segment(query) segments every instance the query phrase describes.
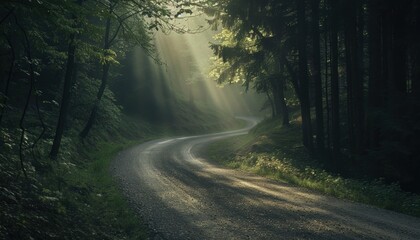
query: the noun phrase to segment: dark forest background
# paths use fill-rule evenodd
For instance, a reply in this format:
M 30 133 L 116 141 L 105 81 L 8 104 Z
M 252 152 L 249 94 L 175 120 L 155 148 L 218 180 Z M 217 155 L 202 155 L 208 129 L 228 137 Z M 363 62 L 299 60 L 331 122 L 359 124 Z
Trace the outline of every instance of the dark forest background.
M 420 191 L 420 182 L 417 176 L 420 169 L 419 153 L 420 145 L 419 137 L 420 77 L 420 2 L 414 0 L 392 1 L 358 0 L 353 1 L 319 0 L 274 1 L 264 0 L 231 0 L 227 1 L 214 1 L 213 7 L 207 8 L 207 13 L 215 18 L 208 21 L 214 26 L 221 25 L 226 31 L 218 36 L 220 42 L 212 45 L 215 54 L 224 62 L 228 62 L 230 66 L 219 71 L 218 80 L 223 83 L 239 76 L 244 79 L 244 86 L 252 87 L 267 95 L 273 115 L 282 118 L 283 125 L 289 125 L 290 113 L 296 110 L 296 98 L 299 103 L 303 143 L 312 156 L 325 162 L 327 168 L 348 176 L 384 178 L 387 182 L 399 182 L 404 189 L 416 192 Z

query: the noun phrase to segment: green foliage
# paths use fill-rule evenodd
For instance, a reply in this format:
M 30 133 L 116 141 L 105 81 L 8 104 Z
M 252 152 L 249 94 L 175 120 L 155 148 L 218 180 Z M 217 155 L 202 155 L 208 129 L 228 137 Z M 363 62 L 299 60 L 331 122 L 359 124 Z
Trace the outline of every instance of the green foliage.
M 2 144 L 0 157 L 1 183 L 0 206 L 2 210 L 0 217 L 0 239 L 144 239 L 146 232 L 141 222 L 132 212 L 114 183 L 108 171 L 109 163 L 115 154 L 125 146 L 133 144 L 117 133 L 131 133 L 131 137 L 137 136 L 138 139 L 148 139 L 152 134 L 145 129 L 150 127 L 145 124 L 138 124 L 129 119 L 125 119 L 125 124 L 114 123 L 108 128 L 104 128 L 99 132 L 95 130 L 94 145 L 88 144 L 82 145 L 78 143 L 77 132 L 71 137 L 63 138 L 63 146 L 58 163 L 52 164 L 46 156 L 51 143 L 43 140 L 35 150 L 36 159 L 31 157 L 31 144 L 33 140 L 37 136 L 29 133 L 25 138 L 24 164 L 28 177 L 24 179 L 19 169 L 18 142 L 19 130 L 1 129 L 0 134 Z M 106 144 L 97 144 L 105 139 L 115 142 Z M 136 130 L 142 131 L 141 136 Z M 155 131 L 155 135 L 161 131 Z

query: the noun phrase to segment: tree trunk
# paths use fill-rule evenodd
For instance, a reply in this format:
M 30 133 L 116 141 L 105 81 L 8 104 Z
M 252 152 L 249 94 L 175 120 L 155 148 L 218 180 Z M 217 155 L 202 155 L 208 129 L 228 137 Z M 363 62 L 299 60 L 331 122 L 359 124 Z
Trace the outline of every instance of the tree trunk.
M 408 12 L 408 8 L 407 3 L 403 2 L 398 2 L 400 3 L 393 2 L 393 9 L 394 14 L 393 19 L 394 19 L 392 28 L 393 36 L 393 59 L 392 57 L 394 68 L 393 83 L 392 90 L 394 91 L 393 98 L 394 105 L 404 99 L 407 92 L 407 72 L 408 68 L 407 63 L 407 51 L 408 53 L 407 44 L 407 30 L 406 30 L 408 23 L 406 20 Z M 393 114 L 399 114 L 398 107 L 398 103 L 395 107 Z
M 356 99 L 356 104 L 360 104 L 359 106 L 355 105 L 355 109 L 357 112 L 356 117 L 360 126 L 357 136 L 360 143 L 360 152 L 364 151 L 366 147 L 366 110 L 365 97 L 366 99 L 364 88 L 365 82 L 365 68 L 364 64 L 365 40 L 364 36 L 365 28 L 365 10 L 366 0 L 359 0 L 357 8 L 357 21 L 358 37 L 357 48 L 358 71 L 359 79 L 355 85 Z
M 413 67 L 412 88 L 412 92 L 415 97 L 418 100 L 420 100 L 420 31 L 417 30 L 420 29 L 420 3 L 417 2 L 414 7 L 415 16 L 414 18 L 415 20 L 414 27 L 411 32 L 413 40 L 412 45 L 413 43 L 412 49 L 413 47 L 413 57 L 412 55 L 413 61 Z
M 70 36 L 70 40 L 68 48 L 66 69 L 64 83 L 62 98 L 60 106 L 59 119 L 57 125 L 53 144 L 50 153 L 50 159 L 56 159 L 58 154 L 66 122 L 68 112 L 70 103 L 71 92 L 71 88 L 73 83 L 73 74 L 75 63 L 75 53 L 76 49 L 75 40 L 76 37 L 74 33 Z
M 289 126 L 290 124 L 289 112 L 286 102 L 284 98 L 281 98 L 282 112 L 283 110 L 282 119 L 282 125 L 285 126 Z
M 288 126 L 289 124 L 289 112 L 285 98 L 284 90 L 285 88 L 283 79 L 278 79 L 279 83 L 277 84 L 279 85 L 278 87 L 279 103 L 282 116 L 282 125 L 284 126 Z
M 275 108 L 273 100 L 270 95 L 269 91 L 266 91 L 266 95 L 270 105 L 272 114 L 272 118 L 274 119 L 276 115 L 275 110 Z
M 392 76 L 394 75 L 393 55 L 392 34 L 392 29 L 391 25 L 392 19 L 390 19 L 390 15 L 392 11 L 386 6 L 390 3 L 384 2 L 385 6 L 381 12 L 381 34 L 382 46 L 381 53 L 382 73 L 381 80 L 382 100 L 383 107 L 382 111 L 388 114 L 392 113 L 392 104 L 393 104 L 391 95 L 393 94 L 393 90 L 390 88 L 393 84 L 393 80 Z
M 381 17 L 377 8 L 378 0 L 369 0 L 368 5 L 368 25 L 369 37 L 368 41 L 369 59 L 369 70 L 368 93 L 367 129 L 368 131 L 368 142 L 367 146 L 370 148 L 375 148 L 378 142 L 379 132 L 377 124 L 377 118 L 376 113 L 382 104 L 383 95 L 381 82 L 382 74 L 381 53 L 382 43 L 380 33 L 381 35 Z
M 273 90 L 273 99 L 275 112 L 275 116 L 278 116 L 282 114 L 281 104 L 280 93 L 279 84 L 277 80 L 273 79 L 271 81 L 271 87 Z
M 352 155 L 360 153 L 359 138 L 360 124 L 357 117 L 359 110 L 354 106 L 362 107 L 363 103 L 360 106 L 360 102 L 357 97 L 358 93 L 356 92 L 358 91 L 357 86 L 360 79 L 358 68 L 359 67 L 358 63 L 357 28 L 357 10 L 355 2 L 346 1 L 345 32 L 345 41 L 346 63 L 347 88 L 348 128 L 349 148 Z
M 337 12 L 338 9 L 336 0 L 330 0 L 331 9 L 330 12 L 331 42 L 331 48 L 330 46 L 331 54 L 331 98 L 332 112 L 331 110 L 332 118 L 332 127 L 331 131 L 332 135 L 332 151 L 333 165 L 338 166 L 339 161 L 340 157 L 340 117 L 339 100 L 340 102 L 339 93 L 339 86 L 338 63 L 338 30 L 337 23 L 338 19 Z
M 55 160 L 57 158 L 60 147 L 69 109 L 70 103 L 71 94 L 71 90 L 73 83 L 74 72 L 75 64 L 75 59 L 76 45 L 75 41 L 77 36 L 76 33 L 72 33 L 69 38 L 69 43 L 68 47 L 66 69 L 64 83 L 62 98 L 60 105 L 59 117 L 56 129 L 53 144 L 50 153 L 50 158 Z M 82 6 L 83 0 L 78 0 L 78 5 Z M 76 15 L 73 15 L 73 20 L 76 21 L 77 19 Z
M 299 83 L 299 79 L 296 73 L 293 69 L 293 68 L 290 63 L 286 58 L 287 57 L 283 57 L 283 60 L 287 70 L 290 76 L 290 79 L 296 94 L 296 95 L 300 102 L 301 100 L 300 87 Z
M 313 152 L 313 140 L 311 122 L 310 106 L 309 93 L 308 72 L 307 57 L 307 43 L 306 39 L 307 35 L 306 30 L 306 8 L 305 0 L 297 0 L 297 15 L 298 39 L 299 61 L 299 79 L 300 85 L 301 103 L 302 125 L 303 142 L 310 152 Z
M 325 85 L 324 83 L 325 91 L 325 95 L 326 115 L 326 145 L 329 152 L 331 145 L 331 139 L 330 141 L 331 136 L 331 132 L 330 121 L 331 117 L 330 108 L 330 104 L 329 93 L 330 95 L 329 86 L 329 59 L 331 59 L 330 55 L 328 50 L 329 44 L 327 21 L 325 21 L 324 38 L 324 44 L 325 76 Z M 327 12 L 327 5 L 325 2 L 325 9 Z
M 93 125 L 97 115 L 97 113 L 99 109 L 99 105 L 105 91 L 107 83 L 109 73 L 110 65 L 111 64 L 107 63 L 103 66 L 103 71 L 101 85 L 97 94 L 97 98 L 93 107 L 91 111 L 91 113 L 86 124 L 84 128 L 80 134 L 80 137 L 83 138 L 87 137 L 88 134 Z
M 289 114 L 286 101 L 285 100 L 284 88 L 285 88 L 284 84 L 284 80 L 280 77 L 277 79 L 272 79 L 271 82 L 271 87 L 273 90 L 273 98 L 274 106 L 273 113 L 275 113 L 274 116 L 281 116 L 282 118 L 282 125 L 286 126 L 289 125 Z M 282 64 L 279 64 L 280 67 L 279 72 L 281 73 L 283 70 Z
M 79 135 L 82 139 L 86 138 L 90 131 L 94 123 L 99 109 L 99 105 L 105 91 L 107 84 L 110 66 L 110 62 L 106 62 L 103 66 L 101 82 L 101 85 L 98 91 L 97 95 L 96 100 L 90 114 L 87 122 L 84 128 L 80 134 Z M 104 39 L 104 48 L 103 48 L 106 52 L 110 47 L 110 37 L 111 19 L 109 16 L 106 22 L 106 27 Z M 110 7 L 110 12 L 112 12 L 113 8 L 113 6 Z
M 358 13 L 360 13 L 360 8 L 362 8 L 362 4 L 361 0 L 355 2 L 346 1 L 346 6 L 345 29 L 346 66 L 347 83 L 348 121 L 348 126 L 349 148 L 352 155 L 359 155 L 363 153 L 364 139 L 364 105 L 363 82 L 363 77 L 361 74 L 361 68 L 360 59 L 363 52 L 359 49 L 363 49 L 363 44 L 359 46 L 363 42 L 363 38 L 360 27 L 362 26 L 361 22 L 361 18 L 363 18 L 363 10 L 358 19 Z
M 319 12 L 320 0 L 311 0 L 312 16 L 312 30 L 313 52 L 313 62 L 314 66 L 313 77 L 315 89 L 315 97 L 316 119 L 316 138 L 318 154 L 323 154 L 325 146 L 324 124 L 323 101 L 322 91 L 321 68 L 321 64 L 320 41 L 319 18 Z

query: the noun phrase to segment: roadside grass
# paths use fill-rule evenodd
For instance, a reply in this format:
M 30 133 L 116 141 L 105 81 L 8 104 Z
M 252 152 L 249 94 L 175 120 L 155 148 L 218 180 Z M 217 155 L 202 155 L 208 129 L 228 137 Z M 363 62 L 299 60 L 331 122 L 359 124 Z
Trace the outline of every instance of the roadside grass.
M 109 142 L 98 144 L 95 150 L 91 152 L 85 152 L 86 163 L 76 167 L 67 174 L 63 175 L 68 187 L 66 192 L 64 190 L 65 199 L 67 199 L 67 209 L 74 209 L 84 218 L 82 222 L 91 224 L 96 226 L 89 229 L 88 235 L 95 236 L 95 239 L 147 239 L 147 228 L 142 221 L 135 213 L 129 205 L 109 171 L 110 163 L 117 153 L 133 145 L 141 143 L 138 141 L 130 141 L 126 140 L 117 144 Z
M 387 184 L 381 180 L 365 180 L 345 178 L 339 175 L 333 174 L 325 170 L 323 165 L 311 159 L 307 151 L 300 142 L 300 128 L 295 124 L 283 128 L 278 120 L 266 120 L 254 128 L 248 135 L 227 139 L 213 143 L 203 150 L 203 154 L 212 160 L 226 166 L 251 172 L 280 181 L 287 182 L 299 186 L 314 190 L 332 196 L 339 198 L 372 205 L 382 208 L 414 216 L 420 217 L 420 195 L 409 193 L 402 190 L 398 184 Z

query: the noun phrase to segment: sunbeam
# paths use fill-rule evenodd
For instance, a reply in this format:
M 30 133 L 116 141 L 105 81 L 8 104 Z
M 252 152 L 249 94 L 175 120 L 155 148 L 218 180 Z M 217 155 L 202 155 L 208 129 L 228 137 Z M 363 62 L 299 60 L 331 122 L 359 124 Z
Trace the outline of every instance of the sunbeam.
M 209 46 L 213 39 L 213 35 L 217 32 L 205 27 L 207 23 L 203 15 L 186 18 L 182 21 L 187 29 L 204 29 L 195 33 L 186 33 L 182 34 L 174 31 L 168 33 L 160 31 L 155 34 L 154 39 L 158 57 L 163 62 L 160 66 L 140 50 L 136 52 L 134 68 L 137 73 L 138 81 L 151 82 L 148 86 L 153 86 L 154 99 L 161 110 L 168 111 L 167 107 L 177 107 L 172 105 L 166 100 L 170 95 L 174 96 L 199 108 L 208 108 L 234 115 L 257 115 L 263 103 L 263 98 L 251 90 L 245 93 L 241 85 L 230 85 L 218 86 L 214 80 L 210 79 L 209 75 L 213 53 Z

